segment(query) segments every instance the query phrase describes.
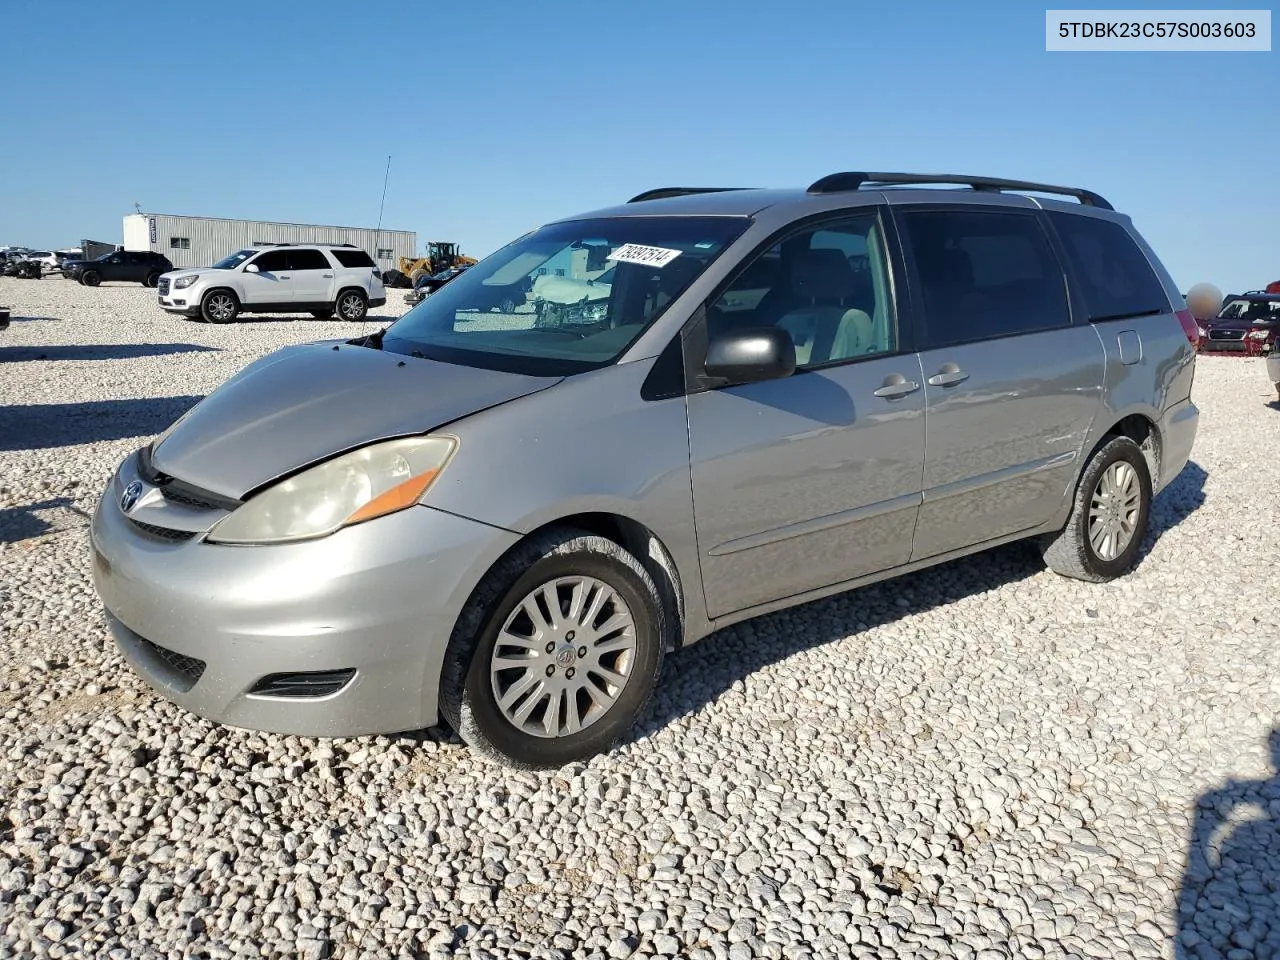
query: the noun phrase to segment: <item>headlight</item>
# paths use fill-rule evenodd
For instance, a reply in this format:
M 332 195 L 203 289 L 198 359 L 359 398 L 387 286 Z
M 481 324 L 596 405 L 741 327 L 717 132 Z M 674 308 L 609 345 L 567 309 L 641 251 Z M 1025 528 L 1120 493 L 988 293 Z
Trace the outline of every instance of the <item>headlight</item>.
M 207 539 L 213 543 L 264 544 L 313 538 L 331 534 L 341 528 L 414 506 L 446 465 L 458 443 L 449 437 L 406 438 L 377 444 L 335 458 L 270 487 L 241 506 L 215 526 Z
M 199 275 L 193 275 L 176 279 L 173 284 L 173 289 L 183 289 L 189 287 L 199 279 Z
M 1198 336 L 1203 338 L 1207 336 L 1206 330 L 1202 327 L 1198 327 Z
M 1265 330 L 1252 330 L 1247 335 L 1250 339 L 1261 340 L 1265 340 L 1269 335 L 1269 331 Z

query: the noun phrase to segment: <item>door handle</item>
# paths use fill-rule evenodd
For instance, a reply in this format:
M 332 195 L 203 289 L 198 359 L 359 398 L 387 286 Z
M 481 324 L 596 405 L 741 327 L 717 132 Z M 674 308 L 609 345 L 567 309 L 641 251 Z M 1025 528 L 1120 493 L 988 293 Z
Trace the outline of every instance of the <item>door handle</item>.
M 321 276 L 326 279 L 333 278 L 333 274 L 325 274 Z
M 905 379 L 900 375 L 894 374 L 887 378 L 883 385 L 873 392 L 874 396 L 887 399 L 895 399 L 900 398 L 918 390 L 920 385 L 913 381 Z
M 968 378 L 969 374 L 961 370 L 953 364 L 945 364 L 941 371 L 928 379 L 927 383 L 934 386 L 949 387 L 962 382 Z

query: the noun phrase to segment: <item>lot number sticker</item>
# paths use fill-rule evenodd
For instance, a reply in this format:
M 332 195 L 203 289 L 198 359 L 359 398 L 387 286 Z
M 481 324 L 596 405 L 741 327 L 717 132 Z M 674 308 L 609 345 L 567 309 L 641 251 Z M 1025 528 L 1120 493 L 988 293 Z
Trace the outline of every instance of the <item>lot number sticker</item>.
M 681 254 L 680 250 L 634 244 L 626 244 L 611 254 L 607 259 L 622 262 L 631 263 L 662 268 Z

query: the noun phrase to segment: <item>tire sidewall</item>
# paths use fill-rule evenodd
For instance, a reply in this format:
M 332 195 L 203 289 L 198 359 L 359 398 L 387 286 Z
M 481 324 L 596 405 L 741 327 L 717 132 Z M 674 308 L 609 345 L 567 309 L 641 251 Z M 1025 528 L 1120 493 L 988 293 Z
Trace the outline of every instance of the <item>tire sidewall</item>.
M 201 299 L 200 315 L 206 322 L 218 324 L 228 324 L 234 322 L 239 314 L 239 304 L 237 299 L 230 291 L 221 289 L 209 290 Z M 232 315 L 224 319 L 219 319 L 213 316 L 209 309 L 209 300 L 220 293 L 231 297 L 234 307 Z
M 623 562 L 600 552 L 577 551 L 544 557 L 531 565 L 487 611 L 466 674 L 463 702 L 479 732 L 493 749 L 519 764 L 540 767 L 558 767 L 608 750 L 634 723 L 651 695 L 662 660 L 662 620 L 650 587 Z M 601 580 L 617 591 L 632 613 L 637 637 L 636 658 L 627 685 L 607 715 L 580 732 L 561 738 L 540 738 L 517 731 L 501 713 L 492 690 L 489 666 L 498 634 L 517 605 L 538 586 L 558 577 L 587 576 Z
M 333 314 L 339 318 L 351 322 L 358 322 L 364 319 L 367 314 L 368 308 L 368 302 L 366 297 L 358 290 L 349 289 L 341 291 L 334 304 Z M 342 311 L 341 306 L 343 301 L 350 296 L 358 296 L 362 305 L 360 315 L 356 317 L 349 317 Z
M 96 271 L 87 271 L 81 275 L 81 281 L 82 285 L 93 287 L 99 286 L 101 282 L 100 274 Z
M 1079 503 L 1074 520 L 1079 526 L 1077 532 L 1085 565 L 1093 574 L 1110 579 L 1122 576 L 1134 566 L 1147 532 L 1153 492 L 1149 468 L 1143 451 L 1130 439 L 1119 438 L 1107 443 L 1090 462 L 1081 481 L 1078 497 Z M 1089 509 L 1094 492 L 1103 473 L 1111 466 L 1120 461 L 1128 463 L 1137 473 L 1141 494 L 1137 522 L 1133 537 L 1124 550 L 1114 560 L 1104 560 L 1095 553 L 1089 534 Z
M 158 287 L 159 279 L 161 275 L 157 272 L 152 272 L 145 277 L 143 283 L 145 287 L 152 288 Z

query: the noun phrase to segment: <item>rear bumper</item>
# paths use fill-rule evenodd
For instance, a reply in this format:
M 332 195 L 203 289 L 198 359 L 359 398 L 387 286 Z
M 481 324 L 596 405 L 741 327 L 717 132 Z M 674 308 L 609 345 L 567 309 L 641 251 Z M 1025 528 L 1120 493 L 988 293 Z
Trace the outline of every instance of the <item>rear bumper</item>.
M 1266 360 L 1266 367 L 1268 376 L 1273 383 L 1280 385 L 1280 350 L 1273 350 Z
M 1199 410 L 1189 398 L 1167 409 L 1158 426 L 1161 443 L 1160 476 L 1155 479 L 1155 493 L 1163 489 L 1181 473 L 1190 458 L 1198 428 Z

